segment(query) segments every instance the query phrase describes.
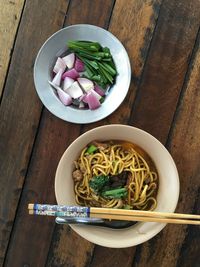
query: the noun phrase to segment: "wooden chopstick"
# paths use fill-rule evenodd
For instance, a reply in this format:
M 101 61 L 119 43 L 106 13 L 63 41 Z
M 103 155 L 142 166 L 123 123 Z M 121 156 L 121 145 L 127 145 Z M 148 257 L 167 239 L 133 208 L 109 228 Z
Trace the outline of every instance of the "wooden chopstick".
M 173 218 L 165 218 L 151 217 L 133 216 L 114 215 L 112 214 L 98 214 L 92 213 L 90 217 L 91 218 L 97 218 L 113 220 L 118 220 L 133 221 L 150 222 L 168 223 L 175 224 L 185 224 L 200 225 L 200 221 L 196 220 L 177 219 Z
M 200 215 L 187 214 L 175 213 L 160 212 L 152 211 L 133 210 L 117 209 L 105 208 L 101 208 L 91 207 L 90 209 L 90 213 L 103 214 L 109 214 L 126 216 L 130 215 L 131 216 L 136 215 L 134 216 L 152 217 L 159 217 L 157 218 L 164 217 L 171 218 L 192 219 L 196 220 L 200 219 Z
M 44 215 L 52 216 L 69 217 L 76 217 L 95 218 L 99 218 L 113 220 L 139 221 L 148 222 L 170 223 L 179 224 L 187 224 L 200 225 L 200 215 L 186 214 L 170 213 L 151 211 L 130 210 L 118 209 L 106 208 L 86 207 L 74 206 L 56 205 L 34 204 L 28 204 L 29 214 Z

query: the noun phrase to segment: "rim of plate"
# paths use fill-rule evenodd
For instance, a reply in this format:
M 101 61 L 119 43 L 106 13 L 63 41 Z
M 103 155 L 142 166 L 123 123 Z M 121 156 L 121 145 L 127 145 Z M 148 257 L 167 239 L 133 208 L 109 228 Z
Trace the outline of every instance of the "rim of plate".
M 113 229 L 96 226 L 90 226 L 80 225 L 82 226 L 74 225 L 70 225 L 71 228 L 82 237 L 91 242 L 95 244 L 100 245 L 105 247 L 116 248 L 122 248 L 134 246 L 138 245 L 147 241 L 157 235 L 166 225 L 166 223 L 143 222 L 139 222 L 134 225 L 123 229 Z M 179 177 L 176 165 L 171 155 L 162 143 L 157 139 L 153 136 L 147 132 L 141 129 L 134 127 L 125 125 L 117 124 L 110 125 L 106 125 L 95 128 L 84 133 L 74 140 L 65 151 L 62 156 L 57 167 L 55 178 L 55 192 L 56 200 L 58 204 L 64 204 L 59 202 L 59 196 L 57 191 L 58 185 L 58 175 L 59 165 L 61 165 L 64 160 L 66 153 L 73 147 L 74 143 L 78 142 L 80 138 L 82 138 L 89 133 L 93 134 L 92 133 L 96 131 L 96 129 L 110 128 L 116 127 L 116 129 L 120 126 L 124 129 L 131 129 L 138 132 L 138 134 L 142 134 L 146 136 L 146 137 L 150 137 L 152 141 L 158 144 L 160 148 L 165 154 L 173 170 L 174 176 L 175 197 L 172 204 L 170 208 L 167 212 L 174 212 L 176 208 L 178 202 L 180 190 L 180 184 Z M 131 234 L 134 234 L 133 238 L 125 241 L 124 242 L 122 238 L 120 244 L 115 238 L 116 233 L 120 233 L 121 237 L 123 238 L 130 237 Z M 111 237 L 106 239 L 106 233 L 111 235 Z M 145 233 L 146 229 L 150 230 L 149 232 Z
M 121 104 L 124 100 L 128 92 L 130 86 L 131 78 L 131 66 L 127 51 L 121 42 L 110 32 L 100 27 L 94 25 L 88 24 L 76 24 L 61 29 L 49 37 L 43 44 L 39 50 L 38 54 L 37 54 L 34 66 L 34 74 L 33 72 L 35 88 L 40 99 L 46 108 L 53 114 L 63 120 L 74 123 L 81 124 L 92 123 L 103 119 L 108 116 L 116 110 Z M 112 86 L 110 91 L 104 102 L 98 109 L 94 110 L 82 110 L 67 106 L 64 106 L 59 100 L 53 92 L 52 88 L 47 81 L 48 77 L 42 79 L 38 67 L 41 63 L 44 51 L 52 40 L 64 32 L 68 33 L 67 32 L 74 29 L 75 30 L 90 30 L 97 31 L 102 34 L 106 37 L 112 39 L 117 45 L 119 47 L 123 57 L 123 68 L 127 69 L 126 75 L 119 75 L 116 79 L 116 83 Z M 124 78 L 123 90 L 121 90 L 122 84 L 121 86 L 119 79 Z M 115 88 L 116 84 L 119 83 L 119 88 Z M 114 95 L 114 99 L 110 99 L 110 97 L 108 97 Z M 44 88 L 48 88 L 50 90 L 44 90 Z M 111 47 L 108 48 L 112 49 Z

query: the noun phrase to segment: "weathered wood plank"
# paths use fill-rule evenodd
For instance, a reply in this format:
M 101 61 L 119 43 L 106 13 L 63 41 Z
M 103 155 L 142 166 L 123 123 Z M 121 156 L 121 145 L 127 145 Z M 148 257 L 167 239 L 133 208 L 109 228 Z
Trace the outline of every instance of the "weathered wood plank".
M 65 14 L 60 12 L 67 9 L 67 1 L 52 2 L 51 0 L 43 1 L 35 0 L 37 1 L 27 1 L 24 10 L 13 54 L 2 100 L 0 110 L 0 140 L 4 140 L 0 144 L 0 185 L 0 201 L 1 205 L 0 212 L 0 266 L 3 261 L 4 256 L 7 246 L 14 218 L 25 176 L 34 139 L 36 132 L 42 106 L 36 94 L 33 83 L 33 72 L 32 70 L 34 61 L 39 48 L 44 41 L 48 37 L 62 26 Z M 44 13 L 45 15 L 45 22 L 44 21 Z
M 105 267 L 109 266 L 116 267 L 122 266 L 127 267 L 131 267 L 132 265 L 133 256 L 135 252 L 135 247 L 129 248 L 124 248 L 120 249 L 114 248 L 108 248 L 99 246 L 95 246 L 93 257 L 91 264 L 88 266 L 93 267 Z
M 112 114 L 104 120 L 84 127 L 84 131 L 88 130 L 94 127 L 104 124 L 118 123 L 127 124 L 129 119 L 135 97 L 141 77 L 143 70 L 144 65 L 147 55 L 160 8 L 162 0 L 157 0 L 151 1 L 147 0 L 143 1 L 139 0 L 136 1 L 128 0 L 127 1 L 117 0 L 114 7 L 114 11 L 111 19 L 109 29 L 122 43 L 125 47 L 128 53 L 130 59 L 132 72 L 132 79 L 129 90 L 128 94 L 124 101 L 117 111 Z
M 65 25 L 78 24 L 93 24 L 97 26 L 103 27 L 107 27 L 107 26 L 109 22 L 111 13 L 109 12 L 112 10 L 115 0 L 102 0 L 100 1 L 96 0 L 90 1 L 92 0 L 84 0 L 80 1 L 78 0 L 72 0 L 70 4 L 70 11 L 66 19 L 66 21 Z
M 79 134 L 79 125 L 70 125 L 56 118 L 45 109 L 40 124 L 40 130 L 38 133 L 26 179 L 21 198 L 12 234 L 6 259 L 6 266 L 23 266 L 23 264 L 27 264 L 29 266 L 45 266 L 45 264 L 48 252 L 50 246 L 55 223 L 54 218 L 34 217 L 27 214 L 27 204 L 36 202 L 41 203 L 55 203 L 54 184 L 55 173 L 59 161 L 67 145 L 69 145 Z
M 200 83 L 200 38 L 197 43 L 198 50 L 195 55 L 192 67 L 187 77 L 187 81 L 184 88 L 184 93 L 177 111 L 172 132 L 169 139 L 168 147 L 177 165 L 180 178 L 180 195 L 177 212 L 184 213 L 200 213 L 199 205 L 200 175 L 199 176 L 200 170 L 199 160 L 200 154 L 200 142 L 199 138 L 200 128 L 200 93 L 199 89 Z M 168 225 L 157 238 L 145 244 L 140 250 L 141 257 L 138 257 L 138 262 L 135 262 L 135 266 L 145 266 L 149 267 L 157 266 L 166 267 L 199 266 L 200 262 L 199 248 L 200 236 L 200 228 L 195 226 Z
M 64 225 L 65 226 L 58 225 L 56 229 L 53 239 L 52 247 L 50 251 L 48 261 L 46 265 L 51 267 L 56 266 L 72 266 L 76 267 L 83 266 L 88 266 L 89 263 L 91 259 L 93 252 L 94 245 L 85 239 L 82 238 L 69 227 L 70 226 Z
M 139 97 L 142 93 L 142 97 L 137 98 L 137 103 L 133 111 L 129 123 L 143 128 L 151 132 L 164 142 L 167 138 L 181 88 L 187 68 L 187 60 L 193 48 L 198 28 L 198 7 L 194 13 L 195 8 L 194 4 L 188 9 L 186 1 L 182 3 L 171 2 L 164 3 L 161 10 L 155 35 L 153 39 L 152 44 L 145 68 L 142 85 L 139 91 Z M 155 238 L 154 240 L 146 243 L 146 247 L 151 248 L 150 253 L 155 252 L 155 257 L 152 265 L 148 265 L 150 255 L 146 256 L 142 246 L 137 246 L 137 252 L 134 258 L 134 266 L 161 266 L 161 262 L 156 264 L 156 253 L 161 245 L 156 246 Z M 111 265 L 118 266 L 117 259 L 115 257 L 115 251 L 110 250 L 109 258 L 104 265 L 104 263 L 100 264 L 98 259 L 104 257 L 105 253 L 104 249 L 100 247 L 96 247 L 93 259 L 94 265 L 92 263 L 91 266 L 107 266 L 111 263 Z M 159 109 L 160 106 L 152 103 L 153 100 L 160 97 L 161 94 L 161 103 L 165 104 L 162 110 Z M 124 115 L 129 113 L 130 105 L 127 109 L 127 113 L 124 109 L 120 113 L 122 117 L 121 122 L 125 121 L 123 117 Z M 174 79 L 179 85 L 175 92 L 171 91 L 171 87 L 174 83 Z M 163 83 L 157 82 L 156 84 L 157 78 L 159 82 L 161 78 L 164 80 L 165 92 L 161 87 Z M 168 121 L 162 120 L 161 116 L 165 117 L 165 113 L 169 114 Z M 112 116 L 107 119 L 112 123 L 113 121 L 117 122 L 117 116 L 115 121 Z M 186 25 L 181 18 L 184 14 L 188 24 Z M 178 73 L 174 74 L 174 70 L 175 66 L 178 67 Z M 173 79 L 171 82 L 168 76 L 172 74 Z M 132 262 L 128 261 L 127 266 L 132 266 Z M 159 62 L 164 63 L 161 69 Z M 148 115 L 149 109 L 154 111 L 149 114 Z M 157 126 L 157 117 L 160 119 Z M 118 250 L 119 254 L 122 253 L 122 250 Z M 145 256 L 145 261 L 140 260 Z M 157 116 L 157 112 L 163 112 Z M 184 43 L 179 41 L 183 38 Z M 177 88 L 174 85 L 173 90 Z M 171 95 L 171 98 L 168 102 L 168 100 Z M 133 250 L 131 255 L 134 255 Z M 151 120 L 149 121 L 149 116 Z
M 99 126 L 103 124 L 118 123 L 128 124 L 129 119 L 135 96 L 141 77 L 150 44 L 159 12 L 161 1 L 133 1 L 116 1 L 110 25 L 108 29 L 120 39 L 126 48 L 129 55 L 132 66 L 132 80 L 128 95 L 123 103 L 116 112 L 104 120 L 91 125 L 87 125 L 82 129 L 84 132 L 96 126 Z M 109 266 L 118 267 L 123 261 L 123 266 L 128 267 L 132 265 L 133 256 L 135 252 L 135 247 L 123 249 L 112 249 L 104 248 L 100 246 L 96 246 L 90 267 L 95 267 L 99 266 L 104 267 Z M 100 261 L 103 257 L 104 261 Z
M 27 176 L 18 210 L 18 214 L 16 218 L 11 240 L 9 246 L 6 261 L 6 266 L 21 266 L 25 264 L 32 266 L 44 266 L 47 256 L 54 226 L 53 220 L 46 218 L 45 223 L 43 218 L 35 218 L 31 217 L 26 214 L 26 207 L 28 202 L 42 202 L 55 203 L 54 190 L 53 186 L 54 184 L 55 171 L 59 160 L 66 147 L 80 134 L 80 126 L 67 123 L 56 118 L 45 109 L 43 113 L 38 133 Z M 93 249 L 93 245 L 78 236 L 68 228 L 58 226 L 58 232 L 53 242 L 52 249 L 49 254 L 49 266 L 59 266 L 66 263 L 70 260 L 71 264 L 79 266 L 77 262 L 77 254 L 74 254 L 74 250 L 73 243 L 77 244 L 77 248 L 82 256 L 79 260 L 80 266 L 90 258 Z M 107 19 L 112 9 L 112 1 L 105 1 L 104 9 L 104 13 L 94 14 L 93 21 L 94 24 L 99 24 L 99 20 L 103 22 L 102 27 L 106 27 Z M 74 1 L 72 1 L 67 14 L 66 25 L 71 24 L 79 23 L 79 11 L 74 6 Z M 91 8 L 91 1 L 79 1 L 86 13 L 85 18 L 82 18 L 82 23 L 88 23 L 88 19 L 92 20 L 87 15 L 87 9 Z M 93 1 L 93 5 L 101 7 L 103 2 Z M 34 238 L 28 239 L 26 233 L 31 233 Z M 23 248 L 20 252 L 18 249 L 19 247 Z M 47 184 L 47 177 L 48 179 L 48 187 Z
M 155 36 L 153 39 L 142 81 L 130 119 L 130 123 L 149 132 L 157 137 L 160 141 L 165 142 L 176 107 L 176 106 L 183 82 L 187 67 L 194 44 L 200 21 L 200 1 L 193 1 L 189 2 L 184 0 L 178 1 L 172 0 L 174 1 L 164 1 L 159 17 L 157 30 Z
M 2 93 L 8 67 L 10 59 L 17 30 L 24 4 L 24 0 L 18 0 L 8 1 L 0 0 L 0 37 L 1 35 L 0 42 L 0 99 Z
M 57 226 L 54 234 L 46 266 L 77 266 L 75 267 L 87 266 L 88 262 L 90 262 L 94 246 L 93 244 L 85 240 L 79 236 L 71 230 L 67 226 L 61 227 L 62 226 Z M 87 0 L 81 1 L 75 0 L 71 2 L 68 14 L 66 21 L 66 25 L 81 23 L 88 23 L 97 25 L 102 27 L 107 28 L 114 1 L 109 1 L 105 0 L 101 1 L 93 1 Z M 104 13 L 98 11 L 102 9 L 102 5 L 104 8 Z M 77 250 L 80 256 L 81 257 L 77 257 Z M 75 127 L 72 124 L 67 127 Z M 92 9 L 94 12 L 90 13 Z M 78 132 L 80 134 L 80 127 Z M 74 135 L 74 140 L 76 137 Z M 76 245 L 76 250 L 75 247 L 75 243 Z
M 180 201 L 177 209 L 181 212 L 186 212 L 196 214 L 200 214 L 200 174 L 199 159 L 200 143 L 199 139 L 200 129 L 200 95 L 199 91 L 200 85 L 200 32 L 197 40 L 194 58 L 190 71 L 185 90 L 177 116 L 174 129 L 169 142 L 169 147 L 173 156 L 176 160 L 180 175 L 181 189 Z M 188 226 L 184 232 L 179 232 L 183 241 L 179 250 L 176 250 L 176 254 L 174 255 L 173 262 L 177 261 L 177 267 L 184 267 L 191 266 L 198 267 L 200 263 L 199 247 L 200 241 L 200 228 Z M 175 243 L 174 247 L 178 245 Z

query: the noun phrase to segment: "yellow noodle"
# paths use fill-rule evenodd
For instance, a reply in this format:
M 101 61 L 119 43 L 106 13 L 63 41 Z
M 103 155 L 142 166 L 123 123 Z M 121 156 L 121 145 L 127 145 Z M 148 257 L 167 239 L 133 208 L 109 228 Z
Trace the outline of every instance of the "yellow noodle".
M 147 161 L 140 153 L 138 153 L 133 144 L 127 143 L 123 143 L 123 141 L 113 142 L 106 142 L 107 147 L 98 151 L 91 155 L 86 153 L 87 147 L 83 149 L 79 157 L 75 162 L 75 169 L 79 169 L 82 173 L 83 177 L 81 181 L 75 181 L 75 197 L 77 204 L 81 205 L 113 208 L 118 207 L 122 201 L 124 205 L 128 204 L 134 209 L 138 209 L 151 210 L 155 209 L 157 202 L 155 197 L 158 187 L 158 176 L 154 167 L 152 171 Z M 105 175 L 106 176 L 118 175 L 124 172 L 128 172 L 127 177 L 128 184 L 126 185 L 127 191 L 127 198 L 121 200 L 117 199 L 108 199 L 98 195 L 90 188 L 89 183 L 93 176 Z

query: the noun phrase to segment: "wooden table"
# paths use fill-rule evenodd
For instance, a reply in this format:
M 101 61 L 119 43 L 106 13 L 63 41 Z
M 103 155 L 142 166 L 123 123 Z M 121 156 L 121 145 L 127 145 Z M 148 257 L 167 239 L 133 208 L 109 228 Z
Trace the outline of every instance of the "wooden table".
M 52 218 L 31 217 L 27 213 L 27 202 L 55 203 L 54 186 L 54 178 L 57 165 L 61 156 L 70 143 L 82 133 L 99 125 L 118 123 L 131 125 L 144 129 L 160 140 L 168 149 L 176 162 L 180 177 L 181 191 L 176 212 L 189 213 L 200 213 L 200 62 L 200 0 L 192 0 L 68 0 L 0 0 L 0 94 L 1 98 L 0 113 L 0 265 L 11 267 L 41 267 L 45 266 L 92 267 L 174 267 L 200 267 L 200 228 L 196 226 L 167 225 L 162 232 L 148 242 L 138 246 L 122 249 L 111 249 L 94 245 L 80 237 L 67 226 L 56 225 Z M 50 35 L 65 26 L 79 23 L 87 23 L 97 25 L 109 30 L 121 40 L 128 52 L 132 67 L 132 79 L 129 92 L 123 104 L 109 117 L 99 122 L 86 125 L 77 125 L 60 120 L 51 114 L 42 105 L 36 93 L 33 82 L 33 66 L 39 48 Z

